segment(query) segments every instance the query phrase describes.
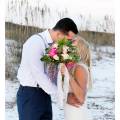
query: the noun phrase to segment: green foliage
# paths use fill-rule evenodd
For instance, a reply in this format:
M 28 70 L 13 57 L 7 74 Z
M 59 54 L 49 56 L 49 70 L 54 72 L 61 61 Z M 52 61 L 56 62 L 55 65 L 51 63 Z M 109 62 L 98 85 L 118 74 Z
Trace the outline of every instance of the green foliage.
M 74 45 L 73 47 L 72 41 L 69 40 L 64 37 L 63 39 L 59 39 L 55 44 L 57 44 L 58 45 L 56 49 L 57 49 L 57 51 L 56 55 L 57 55 L 59 59 L 56 60 L 55 58 L 50 56 L 49 53 L 52 48 L 53 50 L 53 46 L 52 46 L 48 48 L 46 48 L 46 54 L 41 58 L 41 62 L 42 61 L 49 63 L 53 63 L 57 64 L 62 63 L 66 63 L 71 61 L 78 62 L 80 61 L 80 56 L 77 55 L 77 49 Z M 67 47 L 67 53 L 65 54 L 63 51 L 64 51 L 64 47 Z M 67 54 L 68 57 L 66 58 L 63 57 L 64 54 L 65 56 Z

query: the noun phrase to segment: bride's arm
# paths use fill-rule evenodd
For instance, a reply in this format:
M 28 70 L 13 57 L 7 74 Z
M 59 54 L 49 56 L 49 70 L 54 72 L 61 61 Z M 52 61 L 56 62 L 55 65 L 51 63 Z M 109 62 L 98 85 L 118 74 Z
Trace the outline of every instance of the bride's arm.
M 75 74 L 75 79 L 77 80 L 70 80 L 70 85 L 72 90 L 76 97 L 82 105 L 83 104 L 84 104 L 86 94 L 87 86 L 88 74 L 87 70 L 82 66 L 80 65 L 76 67 Z

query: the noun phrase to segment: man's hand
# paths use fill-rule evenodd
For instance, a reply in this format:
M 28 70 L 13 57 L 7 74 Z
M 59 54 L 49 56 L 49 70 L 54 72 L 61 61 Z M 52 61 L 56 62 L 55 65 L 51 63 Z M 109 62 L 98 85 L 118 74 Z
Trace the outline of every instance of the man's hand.
M 68 93 L 67 103 L 71 105 L 76 107 L 80 107 L 81 104 L 80 103 L 77 99 L 73 93 Z

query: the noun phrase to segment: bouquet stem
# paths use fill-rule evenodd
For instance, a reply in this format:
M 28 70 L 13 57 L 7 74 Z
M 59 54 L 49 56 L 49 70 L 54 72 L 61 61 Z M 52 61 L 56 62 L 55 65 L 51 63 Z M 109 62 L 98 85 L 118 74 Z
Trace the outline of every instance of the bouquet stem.
M 62 82 L 64 82 L 64 77 L 65 75 L 63 73 L 62 78 Z
M 65 75 L 63 73 L 62 76 L 62 89 L 64 84 L 64 79 Z

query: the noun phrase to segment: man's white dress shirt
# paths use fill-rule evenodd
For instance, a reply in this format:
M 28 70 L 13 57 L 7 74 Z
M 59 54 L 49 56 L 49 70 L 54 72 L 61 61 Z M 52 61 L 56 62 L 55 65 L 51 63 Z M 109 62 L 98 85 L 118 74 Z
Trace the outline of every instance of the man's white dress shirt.
M 55 94 L 57 90 L 57 87 L 53 84 L 51 82 L 47 75 L 44 72 L 44 61 L 43 63 L 40 59 L 43 55 L 45 52 L 45 45 L 43 40 L 45 40 L 46 41 L 48 46 L 49 46 L 48 43 L 52 43 L 53 41 L 48 30 L 45 31 L 39 34 L 43 37 L 42 38 L 38 35 L 37 34 L 32 36 L 24 43 L 23 47 L 21 63 L 19 68 L 18 71 L 17 77 L 20 82 L 20 83 L 22 86 L 26 86 L 37 87 L 37 83 L 47 94 Z M 45 39 L 42 39 L 43 38 Z

